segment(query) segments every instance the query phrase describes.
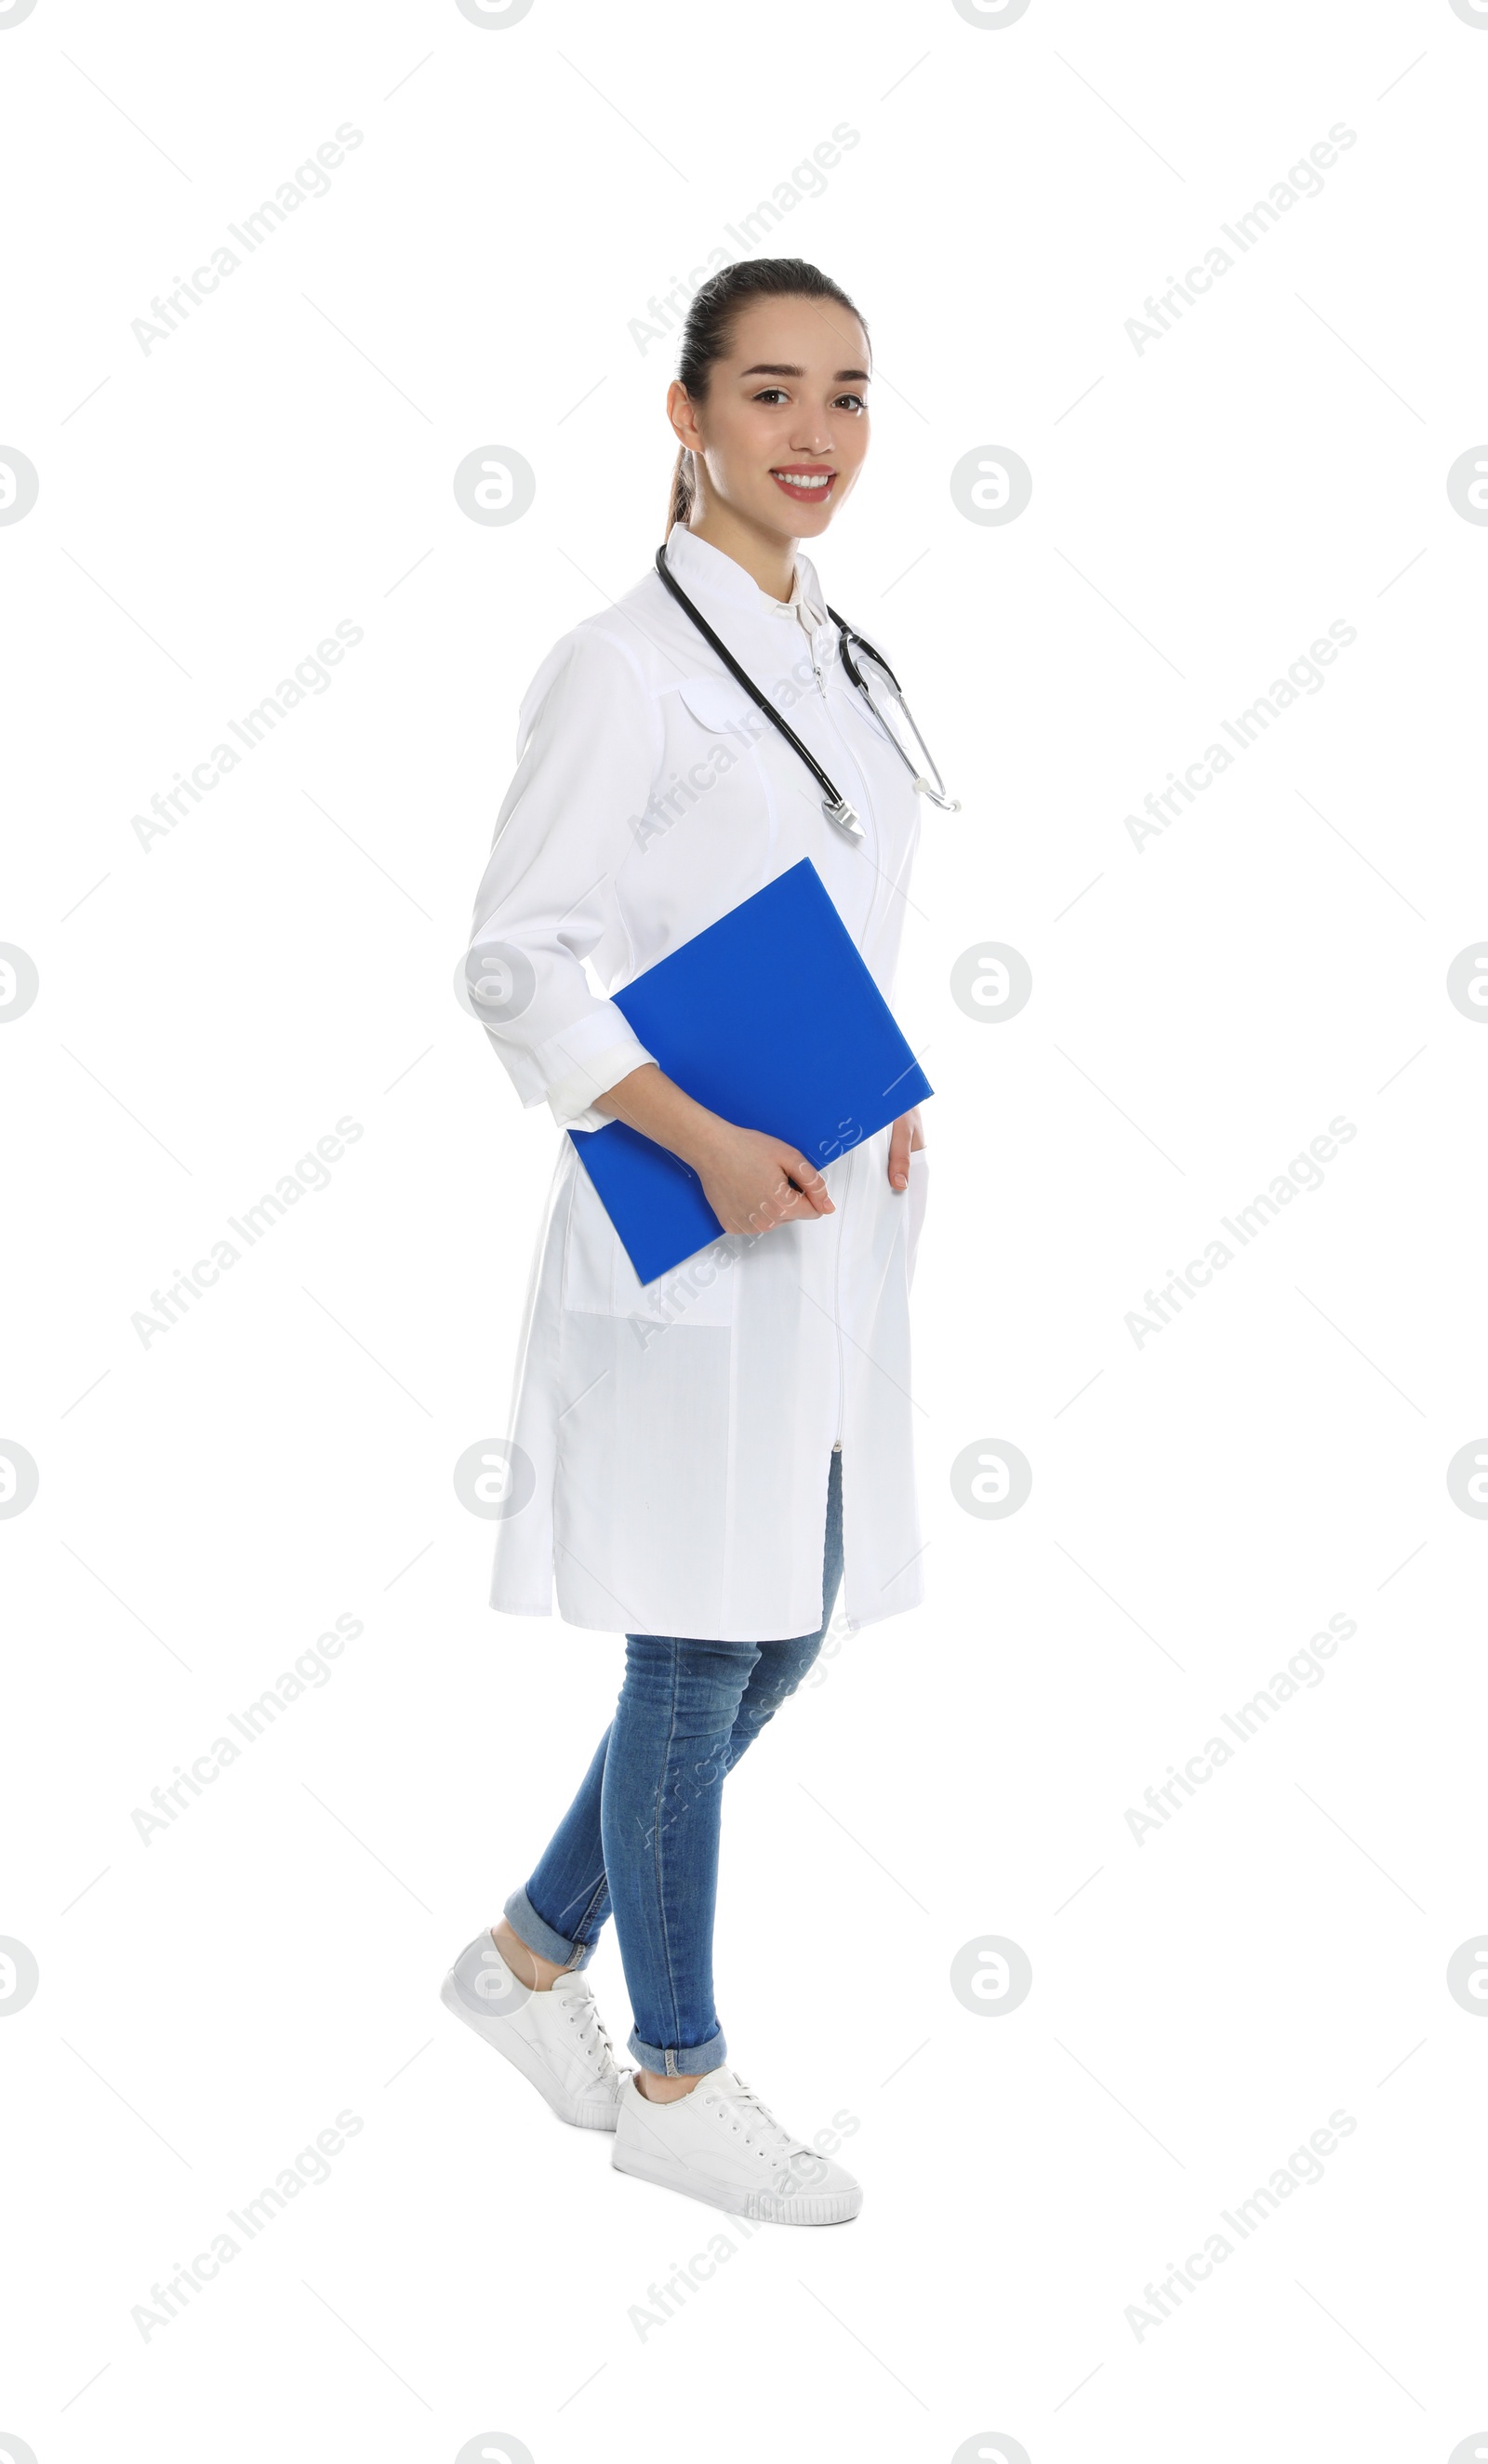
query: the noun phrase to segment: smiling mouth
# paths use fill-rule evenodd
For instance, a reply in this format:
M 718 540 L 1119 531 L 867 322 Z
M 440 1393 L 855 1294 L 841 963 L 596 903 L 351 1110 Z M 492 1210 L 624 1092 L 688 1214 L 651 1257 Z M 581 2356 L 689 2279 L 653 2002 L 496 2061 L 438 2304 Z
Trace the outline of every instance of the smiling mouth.
M 771 475 L 781 490 L 799 503 L 821 503 L 829 497 L 837 475 L 835 471 L 801 469 L 773 469 Z

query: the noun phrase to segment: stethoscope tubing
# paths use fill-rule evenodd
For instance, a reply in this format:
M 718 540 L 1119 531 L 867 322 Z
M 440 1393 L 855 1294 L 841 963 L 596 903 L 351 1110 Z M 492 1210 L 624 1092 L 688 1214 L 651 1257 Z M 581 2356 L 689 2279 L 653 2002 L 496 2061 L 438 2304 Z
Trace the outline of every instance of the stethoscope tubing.
M 840 628 L 840 651 L 844 669 L 914 780 L 915 787 L 944 811 L 959 811 L 959 802 L 947 796 L 938 770 L 888 662 L 828 605 L 827 613 Z M 906 719 L 925 756 L 927 766 L 934 773 L 934 784 L 919 771 L 902 744 L 886 725 L 850 654 L 848 641 L 858 644 L 886 675 Z
M 850 803 L 804 743 L 743 669 L 670 573 L 664 545 L 657 548 L 655 562 L 660 579 L 722 661 L 730 673 L 798 754 L 821 786 L 825 815 L 855 841 L 864 838 L 863 826 Z M 840 649 L 846 672 L 915 780 L 915 785 L 950 810 L 959 808 L 916 773 L 913 762 L 883 720 L 848 650 L 849 641 L 857 645 L 884 670 L 915 734 L 919 736 L 897 681 L 886 661 L 828 605 L 827 614 L 840 630 Z

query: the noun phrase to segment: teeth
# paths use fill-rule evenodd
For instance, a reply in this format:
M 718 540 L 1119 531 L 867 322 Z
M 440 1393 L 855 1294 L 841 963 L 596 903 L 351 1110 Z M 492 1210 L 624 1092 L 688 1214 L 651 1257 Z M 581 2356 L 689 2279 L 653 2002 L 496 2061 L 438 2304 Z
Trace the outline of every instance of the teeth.
M 823 489 L 830 484 L 831 473 L 817 474 L 790 473 L 780 473 L 776 474 L 787 485 L 794 488 Z

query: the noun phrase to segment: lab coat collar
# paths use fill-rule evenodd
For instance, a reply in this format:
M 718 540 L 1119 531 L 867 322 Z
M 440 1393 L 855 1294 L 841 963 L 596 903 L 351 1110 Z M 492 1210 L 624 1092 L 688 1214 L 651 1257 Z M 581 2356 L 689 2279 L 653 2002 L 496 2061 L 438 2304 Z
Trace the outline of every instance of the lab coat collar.
M 811 561 L 798 550 L 791 600 L 782 604 L 764 591 L 734 559 L 694 535 L 684 522 L 672 524 L 667 539 L 667 564 L 682 587 L 706 608 L 709 602 L 767 617 L 775 616 L 799 621 L 802 607 L 810 624 L 818 628 L 827 623 L 824 596 Z

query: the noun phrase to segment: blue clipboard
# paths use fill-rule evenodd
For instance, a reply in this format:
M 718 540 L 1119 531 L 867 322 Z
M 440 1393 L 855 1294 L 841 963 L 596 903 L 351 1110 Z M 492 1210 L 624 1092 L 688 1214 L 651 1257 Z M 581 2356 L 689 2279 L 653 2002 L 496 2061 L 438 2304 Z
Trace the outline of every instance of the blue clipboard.
M 727 1120 L 787 1140 L 821 1169 L 933 1092 L 809 858 L 804 859 L 612 996 L 646 1051 L 687 1093 Z M 722 1235 L 696 1174 L 667 1150 L 617 1120 L 599 1131 L 568 1133 L 642 1284 L 650 1284 Z

